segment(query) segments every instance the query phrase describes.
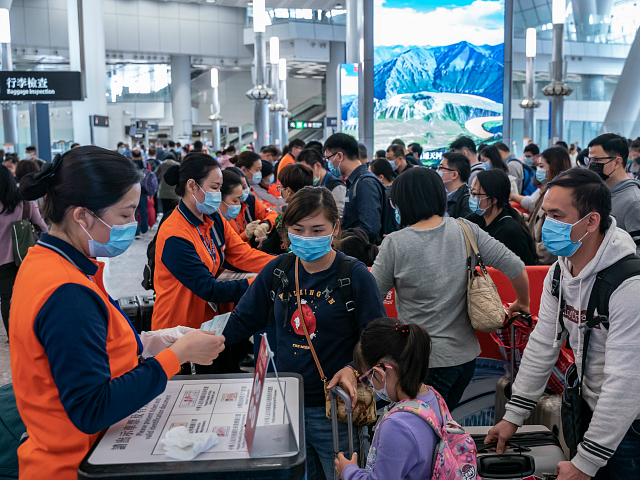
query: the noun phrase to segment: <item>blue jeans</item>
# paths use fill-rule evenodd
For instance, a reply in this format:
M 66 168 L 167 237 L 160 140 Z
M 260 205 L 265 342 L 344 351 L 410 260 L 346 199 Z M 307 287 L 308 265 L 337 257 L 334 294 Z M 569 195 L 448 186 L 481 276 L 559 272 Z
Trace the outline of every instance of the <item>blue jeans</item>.
M 136 214 L 140 213 L 140 221 L 139 219 L 136 235 L 143 234 L 147 233 L 148 229 L 149 222 L 147 206 L 147 200 L 148 196 L 145 194 L 141 194 L 139 204 L 136 210 Z
M 304 408 L 305 420 L 306 449 L 307 461 L 307 469 L 306 480 L 321 480 L 324 478 L 331 480 L 334 478 L 334 469 L 333 438 L 331 420 L 326 418 L 326 411 L 325 407 L 308 407 Z M 344 452 L 346 457 L 349 458 L 348 426 L 342 423 L 338 423 L 339 451 Z M 358 452 L 358 439 L 356 426 L 353 427 L 354 445 L 354 451 Z
M 475 359 L 471 361 L 457 366 L 450 367 L 430 368 L 427 384 L 433 387 L 442 396 L 451 412 L 457 407 L 464 391 L 470 382 L 474 374 L 475 368 Z
M 599 469 L 593 480 L 625 480 L 638 478 L 640 463 L 640 420 L 636 420 L 632 424 L 613 455 L 609 460 L 606 466 Z

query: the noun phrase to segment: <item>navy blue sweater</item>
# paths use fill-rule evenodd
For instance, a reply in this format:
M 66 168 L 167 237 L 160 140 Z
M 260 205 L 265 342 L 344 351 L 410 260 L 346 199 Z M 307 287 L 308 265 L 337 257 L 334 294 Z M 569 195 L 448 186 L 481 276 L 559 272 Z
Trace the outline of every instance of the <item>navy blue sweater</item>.
M 299 272 L 300 294 L 308 330 L 325 375 L 330 379 L 353 359 L 353 349 L 358 340 L 353 333 L 348 313 L 338 291 L 334 291 L 327 300 L 322 292 L 337 279 L 338 262 L 345 255 L 339 251 L 328 270 L 312 274 L 306 272 L 301 263 Z M 292 297 L 289 302 L 288 312 L 284 312 L 282 301 L 282 286 L 278 289 L 274 312 L 275 318 L 276 339 L 270 338 L 270 344 L 277 343 L 277 367 L 280 372 L 292 372 L 300 374 L 304 378 L 305 407 L 325 406 L 323 384 L 298 318 L 298 307 L 295 295 L 295 270 L 293 266 L 288 273 Z M 272 302 L 269 297 L 274 269 L 279 260 L 275 259 L 267 264 L 251 285 L 234 310 L 224 331 L 227 344 L 232 344 L 250 336 L 266 327 Z M 374 279 L 364 264 L 358 263 L 353 269 L 351 278 L 358 325 L 363 328 L 374 319 L 387 316 Z

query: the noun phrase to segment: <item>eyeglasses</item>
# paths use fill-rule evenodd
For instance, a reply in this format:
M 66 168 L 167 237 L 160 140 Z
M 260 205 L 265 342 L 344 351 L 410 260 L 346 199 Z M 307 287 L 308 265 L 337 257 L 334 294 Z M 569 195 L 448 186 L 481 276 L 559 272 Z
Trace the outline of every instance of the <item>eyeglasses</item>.
M 610 156 L 606 157 L 585 157 L 584 160 L 586 165 L 588 165 L 591 163 L 601 163 L 601 161 L 605 160 L 609 160 L 609 162 L 603 162 L 606 164 L 610 163 L 612 161 L 617 158 L 619 158 L 616 156 Z
M 437 169 L 438 170 L 442 170 L 452 172 L 457 172 L 457 170 L 444 167 L 439 166 Z
M 325 156 L 323 157 L 325 161 L 328 161 L 333 157 L 339 153 L 341 152 L 337 152 L 329 156 Z
M 371 379 L 367 377 L 373 372 L 376 367 L 381 368 L 383 372 L 388 368 L 389 369 L 394 369 L 391 366 L 381 363 L 373 367 L 368 371 L 359 377 L 358 376 L 358 381 L 371 388 L 374 388 L 373 384 Z
M 489 197 L 489 195 L 476 193 L 472 192 L 470 192 L 470 196 L 475 197 L 473 198 L 478 198 L 482 197 L 487 198 Z

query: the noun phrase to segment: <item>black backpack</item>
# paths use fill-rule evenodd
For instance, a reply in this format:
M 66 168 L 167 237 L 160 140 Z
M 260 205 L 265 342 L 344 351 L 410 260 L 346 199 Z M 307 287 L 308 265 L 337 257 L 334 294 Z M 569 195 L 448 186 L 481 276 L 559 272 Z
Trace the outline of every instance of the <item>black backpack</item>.
M 348 312 L 353 334 L 358 339 L 360 331 L 355 312 L 355 304 L 351 279 L 353 269 L 357 263 L 361 263 L 357 259 L 344 255 L 340 261 L 336 280 L 321 293 L 327 297 L 333 292 L 338 290 L 340 297 Z M 274 309 L 278 288 L 282 285 L 283 293 L 282 303 L 285 312 L 285 317 L 283 323 L 284 329 L 287 326 L 288 302 L 294 297 L 287 274 L 294 265 L 296 255 L 290 252 L 279 256 L 278 262 L 273 272 L 273 276 L 270 291 L 271 306 L 268 318 L 267 326 L 272 328 L 275 324 L 275 316 Z
M 155 290 L 153 283 L 155 268 L 155 257 L 157 236 L 161 227 L 164 222 L 176 209 L 172 209 L 168 214 L 163 215 L 157 231 L 147 248 L 147 263 L 144 267 L 143 274 L 143 278 L 141 285 L 147 290 Z M 218 212 L 210 216 L 214 222 L 213 227 L 213 242 L 220 253 L 221 257 L 220 268 L 225 264 L 225 258 L 224 249 L 225 241 L 223 220 Z
M 357 186 L 360 181 L 369 178 L 374 180 L 381 191 L 382 204 L 381 229 L 375 240 L 376 245 L 380 245 L 385 235 L 395 232 L 399 229 L 397 224 L 395 221 L 395 213 L 392 208 L 388 194 L 386 189 L 379 179 L 369 172 L 367 172 L 356 180 L 353 187 L 353 198 L 355 202 L 357 191 Z

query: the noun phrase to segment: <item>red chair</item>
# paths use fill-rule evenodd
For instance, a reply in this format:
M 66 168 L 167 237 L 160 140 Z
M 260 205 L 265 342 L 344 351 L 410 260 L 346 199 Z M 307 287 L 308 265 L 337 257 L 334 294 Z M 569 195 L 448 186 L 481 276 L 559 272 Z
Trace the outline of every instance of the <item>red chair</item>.
M 549 266 L 525 266 L 529 278 L 530 290 L 530 313 L 534 315 L 538 315 L 544 280 L 549 270 Z M 488 271 L 496 286 L 501 298 L 504 302 L 513 303 L 516 299 L 516 295 L 507 277 L 496 269 L 488 267 Z
M 513 208 L 521 213 L 525 214 L 529 214 L 531 213 L 524 208 L 517 202 L 510 202 L 510 204 Z

